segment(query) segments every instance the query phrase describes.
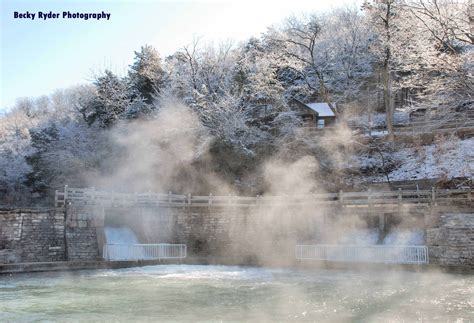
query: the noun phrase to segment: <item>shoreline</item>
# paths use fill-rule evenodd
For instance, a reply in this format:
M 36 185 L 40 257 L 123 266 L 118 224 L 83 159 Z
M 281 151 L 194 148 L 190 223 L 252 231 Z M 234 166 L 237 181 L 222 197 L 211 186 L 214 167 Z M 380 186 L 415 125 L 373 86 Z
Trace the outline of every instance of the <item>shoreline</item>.
M 405 264 L 400 264 L 340 262 L 320 261 L 315 260 L 297 261 L 293 263 L 282 263 L 260 264 L 249 262 L 240 262 L 230 258 L 202 257 L 191 257 L 180 261 L 173 259 L 149 260 L 113 261 L 95 260 L 97 261 L 65 261 L 0 264 L 0 278 L 5 275 L 41 272 L 64 272 L 84 270 L 116 269 L 159 265 L 211 265 L 234 266 L 271 267 L 287 267 L 308 269 L 349 270 L 359 271 L 362 270 L 401 271 L 427 273 L 436 271 L 444 273 L 474 275 L 474 268 L 467 266 L 444 266 L 432 264 L 417 265 Z

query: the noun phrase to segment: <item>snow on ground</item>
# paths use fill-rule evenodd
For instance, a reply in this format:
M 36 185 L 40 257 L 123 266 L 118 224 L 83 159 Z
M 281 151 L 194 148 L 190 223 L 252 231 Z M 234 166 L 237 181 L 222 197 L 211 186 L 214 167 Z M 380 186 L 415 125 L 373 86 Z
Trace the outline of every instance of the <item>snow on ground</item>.
M 408 147 L 403 147 L 391 153 L 384 152 L 384 157 L 387 161 L 396 165 L 395 169 L 388 174 L 391 181 L 406 180 L 414 180 L 426 178 L 434 178 L 446 175 L 450 178 L 455 177 L 469 177 L 474 176 L 474 138 L 463 140 L 452 138 L 450 140 L 438 141 L 430 145 L 416 147 L 412 146 Z M 374 155 L 356 156 L 349 162 L 349 167 L 356 167 L 362 169 L 369 169 L 377 167 L 382 167 L 382 162 L 380 156 L 373 154 Z M 366 180 L 373 181 L 387 181 L 384 173 L 367 178 Z
M 420 147 L 418 150 L 413 148 L 405 148 L 400 150 L 394 154 L 394 158 L 401 161 L 400 167 L 393 171 L 389 175 L 391 180 L 403 180 L 410 179 L 433 178 L 445 175 L 449 178 L 456 177 L 468 177 L 473 176 L 474 142 L 474 138 L 466 140 L 460 140 L 450 141 L 439 144 L 435 143 L 430 145 Z
M 372 128 L 379 127 L 377 128 L 386 127 L 386 113 L 375 113 L 370 115 L 370 123 L 368 115 L 364 115 L 353 117 L 349 120 L 350 123 L 359 126 L 364 126 L 368 127 L 370 125 Z M 394 114 L 394 124 L 396 125 L 405 124 L 409 122 L 409 113 L 405 111 L 396 111 Z
M 376 131 L 371 131 L 370 134 L 371 136 L 378 137 L 388 135 L 388 131 L 386 130 L 374 130 Z M 367 135 L 369 135 L 368 132 Z

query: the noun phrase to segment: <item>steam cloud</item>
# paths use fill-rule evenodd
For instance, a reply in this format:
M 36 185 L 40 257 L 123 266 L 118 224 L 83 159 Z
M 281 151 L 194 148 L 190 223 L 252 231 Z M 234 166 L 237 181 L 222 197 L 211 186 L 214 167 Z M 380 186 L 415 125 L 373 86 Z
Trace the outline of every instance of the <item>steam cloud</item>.
M 276 152 L 264 161 L 253 176 L 263 178 L 263 196 L 279 197 L 270 205 L 243 209 L 230 206 L 213 212 L 222 213 L 221 217 L 229 217 L 227 231 L 221 237 L 226 246 L 212 252 L 219 256 L 232 256 L 239 261 L 266 264 L 294 263 L 294 245 L 301 243 L 328 243 L 371 244 L 382 241 L 377 236 L 377 224 L 372 217 L 356 216 L 350 213 L 342 214 L 342 210 L 330 208 L 327 204 L 313 201 L 303 204 L 290 204 L 288 196 L 309 196 L 316 194 L 326 193 L 327 189 L 319 179 L 323 168 L 319 161 L 309 154 L 296 158 L 288 158 L 288 153 Z M 153 119 L 135 121 L 112 129 L 109 136 L 115 144 L 108 161 L 108 172 L 103 176 L 89 179 L 89 183 L 95 187 L 128 192 L 144 192 L 148 191 L 164 193 L 171 191 L 181 194 L 192 193 L 202 195 L 238 195 L 237 190 L 213 171 L 210 149 L 213 139 L 192 110 L 178 101 L 168 100 L 161 102 L 159 111 Z M 320 137 L 318 150 L 324 163 L 340 166 L 352 151 L 351 134 L 347 128 L 340 126 Z M 159 220 L 149 220 L 145 223 L 137 223 L 139 218 L 129 218 L 130 222 L 141 230 L 149 242 L 169 242 L 173 235 L 171 228 L 167 228 L 161 237 L 147 228 L 155 226 Z M 148 219 L 155 217 L 166 217 L 170 214 L 154 214 L 159 211 L 141 209 L 137 210 Z M 404 223 L 394 223 L 403 229 L 414 222 L 404 219 Z M 391 237 L 391 241 L 403 244 L 400 237 Z

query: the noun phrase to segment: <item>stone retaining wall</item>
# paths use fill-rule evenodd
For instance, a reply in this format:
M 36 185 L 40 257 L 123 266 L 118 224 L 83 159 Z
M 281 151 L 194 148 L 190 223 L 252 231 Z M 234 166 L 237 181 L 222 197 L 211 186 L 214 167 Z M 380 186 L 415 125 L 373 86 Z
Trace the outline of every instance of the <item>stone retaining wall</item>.
M 84 260 L 97 260 L 101 259 L 101 244 L 103 232 L 103 214 L 100 209 L 89 207 L 68 207 L 66 210 L 66 231 L 67 255 L 67 259 L 71 261 Z
M 0 263 L 52 262 L 57 261 L 96 260 L 100 259 L 99 243 L 101 239 L 101 218 L 94 209 L 86 208 L 73 208 L 69 210 L 61 209 L 41 209 L 6 209 L 0 210 Z
M 54 209 L 4 209 L 0 211 L 0 263 L 35 262 L 62 261 L 66 259 L 65 252 L 64 229 L 65 231 L 64 214 L 62 210 Z
M 171 207 L 135 209 L 117 208 L 104 209 L 87 205 L 79 207 L 70 206 L 66 209 L 0 209 L 0 263 L 100 260 L 102 247 L 106 242 L 103 229 L 104 225 L 129 226 L 140 238 L 142 243 L 185 243 L 188 247 L 188 255 L 200 257 L 233 258 L 235 264 L 288 264 L 294 261 L 294 246 L 299 243 L 318 243 L 320 238 L 329 242 L 328 237 L 337 237 L 345 233 L 336 231 L 345 225 L 338 222 L 338 229 L 331 227 L 332 217 L 368 224 L 367 215 L 358 217 L 353 211 L 345 215 L 318 214 L 318 210 L 300 208 L 295 206 L 286 210 L 278 209 L 260 209 L 256 207 Z M 429 248 L 430 263 L 447 266 L 462 266 L 474 269 L 474 213 L 434 213 L 426 216 L 427 230 L 427 244 Z
M 429 249 L 430 263 L 451 266 L 465 266 L 474 269 L 474 213 L 459 213 L 457 214 L 447 213 L 439 215 L 437 227 L 426 230 L 427 234 L 427 242 Z

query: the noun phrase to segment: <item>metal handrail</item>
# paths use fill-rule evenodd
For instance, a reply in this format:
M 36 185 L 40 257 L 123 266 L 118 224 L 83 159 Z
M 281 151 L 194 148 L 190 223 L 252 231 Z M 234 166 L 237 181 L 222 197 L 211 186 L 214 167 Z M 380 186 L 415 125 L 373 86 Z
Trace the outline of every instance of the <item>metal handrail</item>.
M 427 246 L 417 245 L 335 245 L 321 244 L 319 245 L 297 245 L 295 248 L 295 258 L 301 260 L 319 260 L 324 261 L 347 262 L 385 263 L 406 264 L 429 264 L 428 250 Z
M 173 244 L 161 243 L 159 244 L 105 244 L 103 247 L 103 258 L 108 261 L 113 260 L 149 260 L 172 259 L 182 259 L 187 257 L 187 246 L 184 244 Z

